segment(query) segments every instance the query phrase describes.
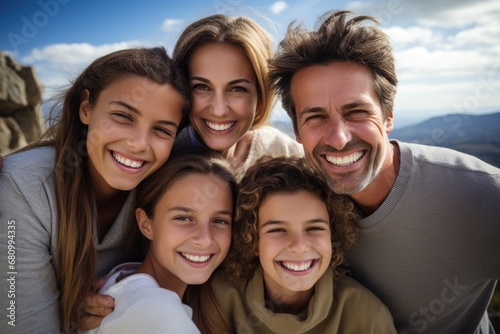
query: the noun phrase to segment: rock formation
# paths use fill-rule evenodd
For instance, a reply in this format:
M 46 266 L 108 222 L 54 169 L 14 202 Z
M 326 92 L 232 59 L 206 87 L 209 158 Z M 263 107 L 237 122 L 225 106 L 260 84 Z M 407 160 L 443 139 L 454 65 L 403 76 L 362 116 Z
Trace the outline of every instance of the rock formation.
M 3 156 L 16 149 L 22 147 L 39 138 L 45 129 L 45 125 L 41 108 L 42 98 L 42 87 L 32 67 L 23 66 L 18 63 L 8 55 L 0 50 L 0 155 Z

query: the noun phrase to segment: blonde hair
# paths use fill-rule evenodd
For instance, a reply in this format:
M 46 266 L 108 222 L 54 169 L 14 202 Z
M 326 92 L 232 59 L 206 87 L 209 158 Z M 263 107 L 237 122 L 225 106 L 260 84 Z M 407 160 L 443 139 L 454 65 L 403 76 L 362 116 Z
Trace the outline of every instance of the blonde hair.
M 185 28 L 178 39 L 174 48 L 173 55 L 174 60 L 178 63 L 185 72 L 188 72 L 189 64 L 193 52 L 200 46 L 213 43 L 219 43 L 231 45 L 240 49 L 249 60 L 254 71 L 257 80 L 258 98 L 258 103 L 256 115 L 252 126 L 252 130 L 267 124 L 274 104 L 274 94 L 270 86 L 268 78 L 268 61 L 273 55 L 271 39 L 268 33 L 254 21 L 246 17 L 234 17 L 218 14 L 203 18 L 194 22 Z

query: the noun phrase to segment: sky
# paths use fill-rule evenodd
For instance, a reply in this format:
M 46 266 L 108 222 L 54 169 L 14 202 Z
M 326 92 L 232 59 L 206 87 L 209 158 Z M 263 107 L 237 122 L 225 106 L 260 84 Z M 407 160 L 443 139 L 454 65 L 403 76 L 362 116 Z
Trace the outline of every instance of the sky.
M 0 0 L 0 50 L 11 55 L 22 65 L 34 67 L 37 75 L 44 87 L 44 99 L 64 89 L 94 58 L 119 49 L 142 46 L 165 46 L 170 53 L 177 37 L 185 26 L 201 17 L 218 13 L 249 16 L 263 26 L 272 36 L 275 48 L 284 36 L 288 24 L 294 20 L 301 22 L 306 28 L 314 28 L 318 18 L 328 10 L 350 10 L 358 14 L 374 16 L 381 21 L 381 28 L 390 38 L 396 55 L 396 68 L 399 81 L 394 111 L 396 127 L 416 123 L 431 117 L 453 113 L 482 114 L 500 111 L 500 0 L 382 0 L 364 1 L 300 0 L 277 1 L 209 0 L 142 1 L 48 0 Z M 272 120 L 288 119 L 279 101 L 273 112 Z

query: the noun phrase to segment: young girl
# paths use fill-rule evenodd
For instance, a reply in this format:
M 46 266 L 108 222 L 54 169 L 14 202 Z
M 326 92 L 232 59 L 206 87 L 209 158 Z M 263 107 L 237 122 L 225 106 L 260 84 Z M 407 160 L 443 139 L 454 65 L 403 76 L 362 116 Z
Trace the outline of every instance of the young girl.
M 127 263 L 114 268 L 101 291 L 115 298 L 115 310 L 103 320 L 99 329 L 92 332 L 107 333 L 200 333 L 191 319 L 191 307 L 181 304 L 189 283 L 202 286 L 194 288 L 206 294 L 198 298 L 191 292 L 186 299 L 200 317 L 196 321 L 203 333 L 222 333 L 226 332 L 220 325 L 219 315 L 216 311 L 217 305 L 208 285 L 204 284 L 225 257 L 229 249 L 234 201 L 236 194 L 236 181 L 220 159 L 208 158 L 201 155 L 187 155 L 173 159 L 141 183 L 136 189 L 136 220 L 134 224 L 149 242 L 148 251 L 143 263 Z
M 343 261 L 345 251 L 354 244 L 357 233 L 353 223 L 353 204 L 345 197 L 331 193 L 328 186 L 319 175 L 311 169 L 302 158 L 282 158 L 262 159 L 249 169 L 241 182 L 234 227 L 232 247 L 225 263 L 224 275 L 233 285 L 229 287 L 227 281 L 219 275 L 212 286 L 223 311 L 230 317 L 231 333 L 396 333 L 391 316 L 385 306 L 368 290 L 342 272 L 338 267 Z
M 194 147 L 202 146 L 220 152 L 230 163 L 238 180 L 243 176 L 248 167 L 254 164 L 257 159 L 266 154 L 293 156 L 303 156 L 302 146 L 290 137 L 268 124 L 274 101 L 274 95 L 268 80 L 268 59 L 272 57 L 272 44 L 266 31 L 251 19 L 244 17 L 233 17 L 222 15 L 212 15 L 194 22 L 183 30 L 174 48 L 173 57 L 188 74 L 192 90 L 192 107 L 190 113 L 190 126 L 182 131 L 176 140 L 175 148 Z
M 7 293 L 11 287 L 7 279 L 12 277 L 15 282 L 15 298 L 1 300 L 3 310 L 14 304 L 15 323 L 0 322 L 0 331 L 5 332 L 14 329 L 19 332 L 68 333 L 77 330 L 79 317 L 84 310 L 84 299 L 96 293 L 96 277 L 101 277 L 117 264 L 122 263 L 126 239 L 125 224 L 133 213 L 133 189 L 144 179 L 165 163 L 170 153 L 176 134 L 189 107 L 189 86 L 163 48 L 120 50 L 97 59 L 84 70 L 65 94 L 58 124 L 48 131 L 47 140 L 28 150 L 6 157 L 0 177 L 0 248 L 2 254 L 12 254 L 10 260 L 4 255 L 0 260 L 0 291 Z

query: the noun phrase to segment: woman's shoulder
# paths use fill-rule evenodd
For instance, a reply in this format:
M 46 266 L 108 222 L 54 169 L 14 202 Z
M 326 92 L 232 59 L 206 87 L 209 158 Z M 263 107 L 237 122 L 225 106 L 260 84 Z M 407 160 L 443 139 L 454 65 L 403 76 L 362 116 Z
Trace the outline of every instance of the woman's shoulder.
M 261 127 L 254 130 L 254 135 L 253 139 L 254 143 L 259 144 L 261 150 L 268 152 L 268 154 L 287 155 L 287 156 L 294 155 L 303 155 L 303 146 L 299 143 L 288 134 L 270 125 L 265 126 Z
M 37 174 L 42 173 L 47 175 L 47 169 L 52 171 L 54 167 L 55 149 L 53 146 L 42 146 L 40 147 L 36 147 L 28 150 L 15 153 L 4 158 L 2 173 L 15 174 L 17 173 L 26 175 L 26 171 L 30 169 L 30 174 L 34 173 Z

